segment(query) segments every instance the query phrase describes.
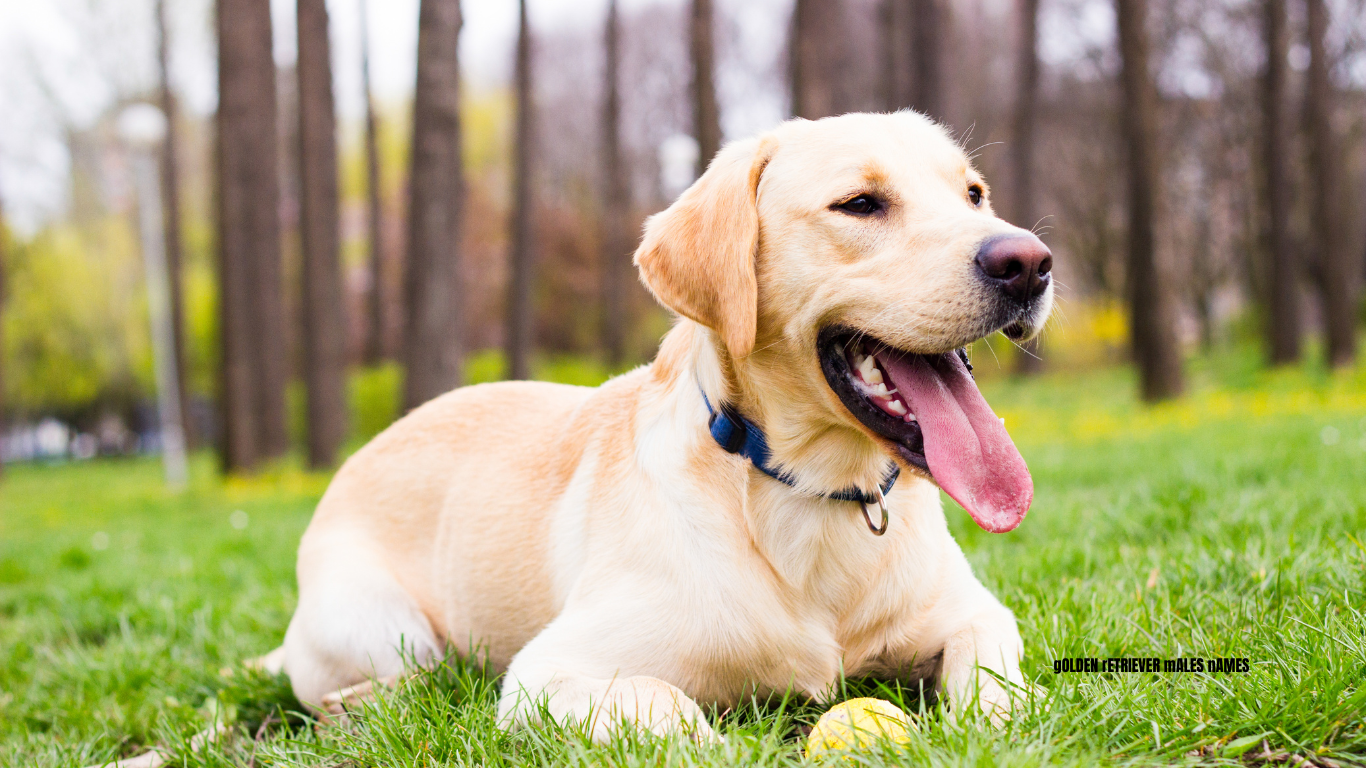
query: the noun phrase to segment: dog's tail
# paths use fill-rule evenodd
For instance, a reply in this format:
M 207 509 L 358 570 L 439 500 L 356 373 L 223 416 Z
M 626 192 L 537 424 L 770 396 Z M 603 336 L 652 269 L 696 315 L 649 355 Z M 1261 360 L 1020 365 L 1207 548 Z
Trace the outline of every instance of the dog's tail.
M 249 669 L 261 671 L 271 675 L 277 675 L 283 671 L 285 659 L 285 648 L 281 646 L 264 655 L 244 661 L 243 666 Z

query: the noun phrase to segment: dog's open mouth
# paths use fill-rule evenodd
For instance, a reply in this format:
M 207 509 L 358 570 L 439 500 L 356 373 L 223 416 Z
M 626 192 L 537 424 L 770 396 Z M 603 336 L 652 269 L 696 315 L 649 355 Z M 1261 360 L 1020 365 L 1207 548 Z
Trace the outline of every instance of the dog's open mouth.
M 863 333 L 839 327 L 823 329 L 818 342 L 822 369 L 829 385 L 852 415 L 876 434 L 892 444 L 900 459 L 923 472 L 966 509 L 983 529 L 993 532 L 1007 532 L 1020 524 L 1032 500 L 1032 480 L 1024 462 L 1004 426 L 985 401 L 972 378 L 965 354 L 956 351 L 927 356 L 898 350 Z

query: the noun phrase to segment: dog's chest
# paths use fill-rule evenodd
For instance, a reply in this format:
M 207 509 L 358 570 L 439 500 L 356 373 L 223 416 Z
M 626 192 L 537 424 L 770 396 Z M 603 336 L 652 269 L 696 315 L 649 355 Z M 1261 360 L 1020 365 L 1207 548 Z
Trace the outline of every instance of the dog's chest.
M 901 593 L 918 580 L 916 563 L 902 563 L 897 540 L 875 539 L 865 529 L 813 530 L 796 525 L 776 548 L 756 547 L 736 562 L 736 570 L 709 568 L 701 578 L 716 595 L 715 604 L 722 607 L 716 623 L 727 628 L 697 646 L 719 690 L 698 691 L 706 698 L 731 702 L 753 690 L 780 692 L 792 687 L 818 699 L 828 693 L 842 674 L 851 676 L 879 672 L 897 666 L 904 651 L 904 639 L 912 633 L 918 611 Z M 900 566 L 900 573 L 893 579 L 888 571 Z

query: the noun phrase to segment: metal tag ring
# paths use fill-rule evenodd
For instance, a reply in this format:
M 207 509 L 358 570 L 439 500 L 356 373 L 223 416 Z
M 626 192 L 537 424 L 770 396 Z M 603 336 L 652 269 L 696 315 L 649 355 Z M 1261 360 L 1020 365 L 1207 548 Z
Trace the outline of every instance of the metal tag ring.
M 887 531 L 889 524 L 889 514 L 884 495 L 880 486 L 875 486 L 876 500 L 881 513 L 881 525 L 878 526 L 874 524 L 868 510 L 869 504 L 865 502 L 861 502 L 862 512 L 869 529 L 875 536 L 882 536 Z

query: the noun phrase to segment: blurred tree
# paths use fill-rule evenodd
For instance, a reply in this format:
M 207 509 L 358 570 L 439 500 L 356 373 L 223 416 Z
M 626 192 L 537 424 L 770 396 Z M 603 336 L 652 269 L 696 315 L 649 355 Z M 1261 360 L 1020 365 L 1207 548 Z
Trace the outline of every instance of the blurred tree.
M 834 0 L 797 0 L 793 8 L 789 43 L 789 84 L 792 116 L 817 119 L 847 111 L 839 77 L 846 62 L 844 3 Z
M 8 234 L 4 209 L 3 200 L 0 198 L 0 435 L 4 434 L 6 426 L 5 411 L 6 361 L 4 351 L 6 347 L 3 333 L 4 327 L 3 319 L 6 302 L 8 255 Z M 0 450 L 0 473 L 3 473 L 3 452 Z
M 10 238 L 5 271 L 7 290 L 4 318 L 7 404 L 10 415 L 23 418 L 52 415 L 89 429 L 104 415 L 117 415 L 135 423 L 138 403 L 146 403 L 153 386 L 152 365 L 140 249 L 131 216 L 107 213 L 98 220 L 79 226 L 68 223 L 49 225 L 22 243 Z
M 463 374 L 464 334 L 464 295 L 461 270 L 462 219 L 465 195 L 463 173 L 460 107 L 458 39 L 462 21 L 459 0 L 422 0 L 420 10 L 410 178 L 411 185 L 403 352 L 405 371 L 404 406 L 407 411 L 461 384 Z
M 910 104 L 910 52 L 912 48 L 910 38 L 910 0 L 882 0 L 878 8 L 878 30 L 879 62 L 877 67 L 878 79 L 878 98 L 881 110 L 892 113 Z
M 626 286 L 631 255 L 631 237 L 628 224 L 631 213 L 630 191 L 626 165 L 622 155 L 619 75 L 620 63 L 620 27 L 616 0 L 609 0 L 605 31 L 605 52 L 603 113 L 601 120 L 603 164 L 602 262 L 601 267 L 602 312 L 601 343 L 608 362 L 614 367 L 623 360 L 626 317 Z
M 288 371 L 285 344 L 280 239 L 276 81 L 269 0 L 218 0 L 217 5 L 219 103 L 217 113 L 218 219 L 221 361 L 220 405 L 222 430 L 222 462 L 226 471 L 250 470 L 260 459 L 281 455 L 287 450 L 285 395 Z
M 530 29 L 527 14 L 526 0 L 518 0 L 519 23 L 516 50 L 515 78 L 516 119 L 512 166 L 512 191 L 509 208 L 511 239 L 505 347 L 508 379 L 529 379 L 534 325 L 532 291 L 534 279 L 534 193 L 531 185 L 533 144 L 533 97 Z
M 714 16 L 712 0 L 691 0 L 690 43 L 692 70 L 692 81 L 691 85 L 693 130 L 699 148 L 696 175 L 700 176 L 721 146 L 722 136 L 714 80 Z
M 187 448 L 196 445 L 192 419 L 187 417 L 189 399 L 187 383 L 188 373 L 183 271 L 184 251 L 181 230 L 178 111 L 174 94 L 169 81 L 169 41 L 165 0 L 156 0 L 155 9 L 158 49 L 159 102 L 166 121 L 166 131 L 161 150 L 161 188 L 163 207 L 165 257 L 170 291 L 170 307 L 180 404 L 181 429 Z
M 1299 304 L 1299 269 L 1289 237 L 1290 188 L 1287 167 L 1287 133 L 1284 117 L 1288 39 L 1285 0 L 1263 0 L 1262 5 L 1266 64 L 1262 80 L 1262 162 L 1266 249 L 1269 262 L 1267 293 L 1269 309 L 1266 328 L 1269 357 L 1273 365 L 1297 362 L 1301 353 L 1301 324 Z
M 1147 26 L 1147 0 L 1117 0 L 1117 19 L 1122 68 L 1122 123 L 1128 158 L 1128 258 L 1126 278 L 1130 307 L 1130 331 L 1134 358 L 1140 372 L 1142 396 L 1145 400 L 1155 401 L 1177 396 L 1183 389 L 1182 357 L 1176 332 L 1172 300 L 1158 263 L 1155 245 L 1155 209 L 1158 173 L 1156 152 L 1158 124 L 1156 87 L 1151 74 L 1149 60 L 1150 41 Z
M 913 71 L 909 79 L 912 87 L 910 106 L 919 111 L 937 120 L 945 120 L 945 88 L 942 70 L 942 46 L 946 38 L 952 34 L 952 26 L 947 19 L 948 13 L 939 0 L 909 0 L 912 36 L 910 61 Z
M 1031 228 L 1036 224 L 1035 199 L 1036 192 L 1034 159 L 1040 67 L 1038 52 L 1038 26 L 1039 0 L 1016 0 L 1018 29 L 1016 98 L 1011 153 L 1013 164 L 1013 219 L 1017 226 Z M 1042 359 L 1038 356 L 1039 344 L 1037 338 L 1024 344 L 1016 359 L 1016 372 L 1025 375 L 1036 373 L 1042 368 Z
M 366 0 L 360 0 L 359 14 L 361 21 L 361 64 L 362 86 L 365 102 L 365 129 L 364 138 L 367 210 L 368 269 L 369 281 L 366 310 L 363 359 L 367 364 L 376 365 L 386 357 L 385 341 L 386 337 L 384 302 L 385 291 L 384 258 L 378 141 L 377 137 L 378 123 L 371 81 L 368 26 L 368 9 Z
M 339 250 L 339 205 L 336 131 L 328 16 L 325 0 L 297 0 L 297 65 L 299 108 L 299 168 L 301 213 L 304 380 L 307 404 L 307 458 L 310 468 L 331 467 L 346 432 L 345 353 L 345 323 Z
M 1310 59 L 1307 75 L 1304 115 L 1309 152 L 1309 172 L 1312 190 L 1312 244 L 1315 252 L 1316 282 L 1319 287 L 1324 320 L 1328 362 L 1333 367 L 1349 365 L 1354 359 L 1356 314 L 1352 295 L 1356 276 L 1352 272 L 1353 265 L 1344 248 L 1340 170 L 1339 166 L 1343 159 L 1339 154 L 1333 122 L 1334 94 L 1326 42 L 1329 31 L 1329 14 L 1324 0 L 1306 0 L 1308 36 Z

